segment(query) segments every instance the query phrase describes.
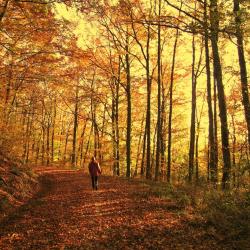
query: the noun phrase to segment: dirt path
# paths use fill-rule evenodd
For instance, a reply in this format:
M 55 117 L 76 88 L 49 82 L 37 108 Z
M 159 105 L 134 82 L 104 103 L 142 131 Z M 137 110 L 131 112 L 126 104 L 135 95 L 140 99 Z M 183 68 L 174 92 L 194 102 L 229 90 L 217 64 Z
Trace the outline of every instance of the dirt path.
M 41 180 L 42 188 L 40 192 L 26 204 L 19 208 L 10 216 L 0 223 L 0 249 L 97 249 L 214 249 L 223 249 L 197 228 L 193 228 L 184 222 L 181 215 L 174 203 L 151 198 L 145 198 L 137 193 L 143 192 L 143 187 L 137 183 L 111 177 L 102 176 L 100 182 L 100 189 L 96 191 L 91 191 L 89 177 L 78 171 L 49 171 L 43 173 Z

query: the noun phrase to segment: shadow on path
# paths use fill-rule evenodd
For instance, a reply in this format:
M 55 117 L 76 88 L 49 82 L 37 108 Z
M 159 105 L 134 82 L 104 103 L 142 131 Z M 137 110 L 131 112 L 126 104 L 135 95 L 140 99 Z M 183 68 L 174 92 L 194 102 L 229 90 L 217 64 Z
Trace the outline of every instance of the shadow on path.
M 173 202 L 156 199 L 146 199 L 134 194 L 140 192 L 145 191 L 143 187 L 136 183 L 112 177 L 104 176 L 100 177 L 100 191 L 91 191 L 90 178 L 79 171 L 67 171 L 51 170 L 43 173 L 40 178 L 41 189 L 35 196 L 24 205 L 20 207 L 11 215 L 3 220 L 0 225 L 0 249 L 99 249 L 220 249 L 224 248 L 217 246 L 215 241 L 198 229 L 192 228 L 183 222 L 179 212 Z

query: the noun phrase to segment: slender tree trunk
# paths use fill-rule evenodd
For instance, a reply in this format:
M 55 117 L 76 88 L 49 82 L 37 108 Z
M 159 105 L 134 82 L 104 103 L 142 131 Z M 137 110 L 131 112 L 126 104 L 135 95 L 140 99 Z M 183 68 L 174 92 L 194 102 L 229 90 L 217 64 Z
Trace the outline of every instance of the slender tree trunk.
M 42 160 L 41 158 L 42 165 L 44 165 L 45 155 L 45 126 L 46 125 L 42 124 L 42 157 L 41 155 Z
M 165 157 L 166 147 L 166 130 L 167 132 L 166 125 L 166 110 L 165 106 L 166 102 L 165 91 L 164 85 L 162 80 L 162 115 L 161 124 L 162 122 L 161 129 L 162 127 L 161 133 L 162 131 L 161 146 L 161 167 L 160 171 L 161 179 L 164 180 L 165 180 L 166 172 L 166 161 Z
M 80 155 L 80 167 L 82 167 L 83 155 L 83 147 L 84 143 L 82 142 L 84 142 L 84 138 L 87 125 L 87 120 L 86 120 L 83 127 L 80 139 L 79 149 L 78 151 L 78 155 Z
M 32 103 L 31 111 L 31 113 L 32 111 L 29 125 L 28 138 L 27 150 L 26 159 L 26 165 L 29 161 L 30 155 L 30 147 L 31 141 L 32 131 L 34 119 L 34 113 L 35 111 L 34 106 Z
M 218 43 L 218 33 L 219 19 L 217 5 L 217 0 L 211 0 L 210 9 L 211 34 L 211 39 L 213 55 L 214 71 L 216 79 L 217 86 L 218 92 L 218 99 L 220 112 L 221 130 L 222 143 L 223 163 L 224 161 L 223 169 L 222 184 L 222 188 L 225 189 L 229 187 L 230 176 L 231 166 L 231 159 L 229 147 L 229 135 L 227 117 L 227 113 L 225 96 L 222 75 L 222 71 L 219 54 Z
M 157 122 L 154 130 L 153 143 L 153 151 L 151 157 L 151 169 L 153 173 L 153 170 L 155 170 L 155 158 L 156 148 L 157 144 L 156 146 L 157 140 L 157 131 L 158 125 Z
M 147 133 L 146 124 L 145 127 L 143 139 L 143 145 L 142 154 L 141 169 L 141 173 L 140 171 L 141 176 L 144 176 L 145 170 L 145 165 L 144 167 L 145 162 L 145 158 L 146 144 L 146 137 Z
M 105 129 L 106 123 L 106 117 L 107 105 L 105 102 L 103 112 L 103 117 L 101 131 L 101 136 L 99 140 L 99 147 L 100 157 L 100 161 L 101 163 L 104 159 L 103 148 L 102 149 L 104 138 Z
M 63 158 L 64 164 L 66 162 L 67 154 L 68 139 L 69 135 L 70 125 L 70 123 L 66 131 L 65 143 L 64 148 Z
M 64 120 L 63 122 L 62 117 L 60 117 L 61 124 L 61 128 L 59 134 L 59 139 L 60 137 L 59 141 L 58 150 L 58 155 L 57 160 L 60 160 L 60 158 L 62 154 L 61 145 L 62 147 L 62 139 L 64 131 Z
M 126 173 L 126 177 L 130 177 L 131 173 L 131 124 L 132 126 L 131 119 L 131 82 L 130 67 L 129 48 L 129 37 L 127 34 L 126 43 L 126 53 L 125 57 L 126 65 L 126 71 L 127 83 L 126 87 L 127 105 L 127 135 L 126 148 L 127 166 Z
M 99 154 L 99 158 L 100 158 L 99 149 L 99 130 L 96 118 L 96 104 L 93 96 L 92 94 L 91 101 L 91 108 L 92 124 L 93 129 L 94 143 L 94 155 L 96 158 Z
M 118 79 L 116 83 L 116 90 L 115 107 L 115 121 L 116 139 L 116 173 L 118 177 L 120 174 L 120 141 L 119 124 L 119 94 L 120 84 L 121 66 L 121 58 L 119 55 L 119 62 L 118 75 Z
M 37 142 L 36 153 L 35 159 L 35 163 L 37 166 L 39 157 L 40 149 L 41 137 L 41 133 L 39 136 L 39 138 Z
M 162 92 L 161 87 L 161 27 L 160 22 L 159 20 L 158 29 L 158 46 L 157 57 L 158 72 L 157 76 L 158 76 L 157 82 L 158 88 L 158 108 L 157 127 L 157 139 L 156 158 L 155 176 L 155 180 L 158 181 L 159 177 L 159 172 L 161 156 L 161 152 L 162 136 L 162 124 L 161 120 L 162 120 L 161 96 Z M 161 14 L 161 0 L 159 0 L 159 7 L 158 18 L 160 18 Z
M 218 133 L 217 116 L 217 97 L 216 80 L 214 75 L 214 84 L 213 88 L 214 92 L 214 152 L 215 150 L 214 154 L 215 174 L 215 175 L 217 178 L 218 181 Z
M 206 150 L 207 154 L 207 181 L 209 184 L 210 180 L 210 175 L 211 171 L 210 170 L 210 163 L 209 165 L 210 159 L 210 151 L 209 144 L 209 140 L 208 138 L 208 142 Z
M 113 175 L 116 175 L 117 172 L 116 167 L 116 138 L 115 121 L 115 98 L 113 95 L 112 100 L 112 111 L 111 115 L 112 125 L 112 139 L 113 155 Z M 114 93 L 111 94 L 114 95 Z
M 150 67 L 150 55 L 149 51 L 150 39 L 150 26 L 148 23 L 147 36 L 146 55 L 146 65 L 147 85 L 147 107 L 146 124 L 146 128 L 147 134 L 146 132 L 147 147 L 146 160 L 147 158 L 146 167 L 146 177 L 147 179 L 151 179 L 152 178 L 151 159 L 151 86 Z
M 96 71 L 94 70 L 91 83 L 91 100 L 90 98 L 91 114 L 92 122 L 91 133 L 91 135 L 93 131 L 94 145 L 94 156 L 97 157 L 98 145 L 98 138 L 99 134 L 98 131 L 98 127 L 96 119 L 96 103 L 94 93 L 95 93 L 94 89 L 94 85 L 95 81 Z
M 195 178 L 197 184 L 199 180 L 199 134 L 198 132 L 196 136 L 195 147 Z
M 240 0 L 233 0 L 234 6 L 235 23 L 236 29 L 237 46 L 238 52 L 240 71 L 241 81 L 242 101 L 244 107 L 245 117 L 247 125 L 248 135 L 248 147 L 250 147 L 250 106 L 249 97 L 247 71 L 245 57 L 244 53 L 243 34 L 241 26 L 242 22 L 241 17 Z
M 76 168 L 76 147 L 77 137 L 78 121 L 78 108 L 79 102 L 78 98 L 79 90 L 78 81 L 77 84 L 75 91 L 75 102 L 74 117 L 73 134 L 72 152 L 71 158 L 71 162 L 74 168 L 75 166 Z
M 47 167 L 50 163 L 50 126 L 49 117 L 47 117 L 47 131 L 46 135 L 47 133 L 46 146 L 46 155 L 47 159 L 46 163 Z
M 171 71 L 170 83 L 169 96 L 169 108 L 168 127 L 168 150 L 167 169 L 167 182 L 170 182 L 171 178 L 171 163 L 172 159 L 171 155 L 172 141 L 172 122 L 173 104 L 173 94 L 174 76 L 175 64 L 177 47 L 179 35 L 179 31 L 180 30 L 176 29 L 176 33 L 174 45 L 173 50 L 172 62 Z
M 27 125 L 26 123 L 27 128 L 26 133 L 25 151 L 24 158 L 25 163 L 27 164 L 29 159 L 30 142 L 30 137 L 31 131 L 30 133 L 31 128 L 32 118 L 31 119 L 30 114 L 28 114 Z
M 197 113 L 197 129 L 195 145 L 195 170 L 196 168 L 195 175 L 196 183 L 198 183 L 199 179 L 199 142 L 200 132 L 200 128 L 201 120 L 203 116 L 203 111 L 205 100 L 206 91 L 205 91 L 203 96 L 203 100 L 201 109 L 199 117 L 198 116 L 198 110 Z M 201 53 L 200 62 L 201 62 L 202 55 Z M 198 71 L 197 69 L 196 78 L 197 76 Z
M 204 3 L 204 18 L 205 28 L 204 26 L 205 34 L 205 53 L 206 67 L 207 87 L 207 100 L 208 108 L 209 128 L 209 140 L 208 144 L 210 156 L 209 155 L 209 160 L 208 165 L 209 163 L 209 169 L 211 172 L 211 181 L 214 183 L 218 182 L 217 181 L 217 171 L 215 161 L 215 148 L 214 129 L 214 125 L 213 112 L 212 105 L 211 84 L 211 76 L 210 61 L 209 56 L 210 58 L 209 47 L 209 36 L 208 32 L 207 13 L 207 0 L 205 0 Z
M 193 51 L 192 56 L 192 93 L 191 112 L 191 117 L 190 132 L 190 136 L 189 155 L 189 172 L 188 179 L 191 184 L 193 177 L 194 161 L 195 141 L 195 127 L 196 107 L 196 78 L 194 70 L 195 66 L 195 35 L 193 35 L 192 46 Z
M 24 115 L 26 116 L 23 118 L 23 128 L 24 132 L 23 133 L 23 148 L 22 159 L 24 163 L 25 161 L 27 151 L 28 137 L 29 127 L 30 119 L 29 115 L 25 113 Z M 26 121 L 27 119 L 27 123 Z M 25 118 L 26 117 L 28 118 Z
M 89 135 L 87 143 L 86 150 L 84 156 L 84 160 L 83 161 L 85 164 L 87 156 L 89 150 L 90 142 L 91 137 L 93 129 L 94 129 L 93 126 L 93 121 L 92 123 Z
M 141 152 L 141 143 L 143 130 L 144 120 L 144 114 L 141 122 L 141 129 L 140 131 L 138 144 L 137 149 L 136 165 L 135 168 L 134 176 L 137 176 L 138 170 L 138 165 Z
M 52 130 L 51 143 L 51 160 L 53 164 L 54 161 L 54 142 L 55 134 L 56 118 L 56 99 L 54 99 L 53 112 Z
M 99 133 L 96 117 L 96 105 L 94 102 L 93 107 L 93 124 L 94 132 L 93 130 L 94 134 L 94 156 L 97 157 L 98 157 L 99 153 Z
M 236 184 L 236 156 L 235 158 L 236 152 L 236 132 L 235 125 L 234 114 L 231 115 L 232 121 L 233 133 L 232 138 L 233 136 L 232 145 L 233 143 L 232 148 L 232 169 L 233 185 L 235 188 Z

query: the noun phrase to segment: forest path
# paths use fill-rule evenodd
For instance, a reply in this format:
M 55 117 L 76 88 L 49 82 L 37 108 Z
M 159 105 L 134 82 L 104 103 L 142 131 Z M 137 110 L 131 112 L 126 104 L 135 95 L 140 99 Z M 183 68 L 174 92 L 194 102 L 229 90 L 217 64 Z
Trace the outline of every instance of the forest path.
M 173 202 L 154 198 L 147 198 L 143 193 L 146 187 L 134 181 L 105 176 L 100 177 L 100 189 L 96 191 L 91 190 L 90 178 L 81 171 L 52 170 L 42 172 L 41 179 L 41 190 L 30 200 L 25 204 L 17 209 L 14 213 L 0 223 L 0 249 L 97 249 L 214 249 L 222 249 L 222 247 L 216 247 L 216 242 L 208 237 L 208 235 L 189 223 L 186 223 L 180 211 Z

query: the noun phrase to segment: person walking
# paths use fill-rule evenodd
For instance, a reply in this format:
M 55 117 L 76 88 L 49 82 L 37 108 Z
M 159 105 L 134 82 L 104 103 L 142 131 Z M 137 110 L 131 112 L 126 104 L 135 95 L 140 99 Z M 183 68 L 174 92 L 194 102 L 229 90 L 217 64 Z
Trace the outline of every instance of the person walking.
M 94 156 L 93 156 L 90 163 L 89 164 L 89 171 L 91 178 L 92 182 L 92 186 L 93 190 L 97 190 L 98 188 L 98 177 L 101 173 L 101 168 L 99 163 Z

